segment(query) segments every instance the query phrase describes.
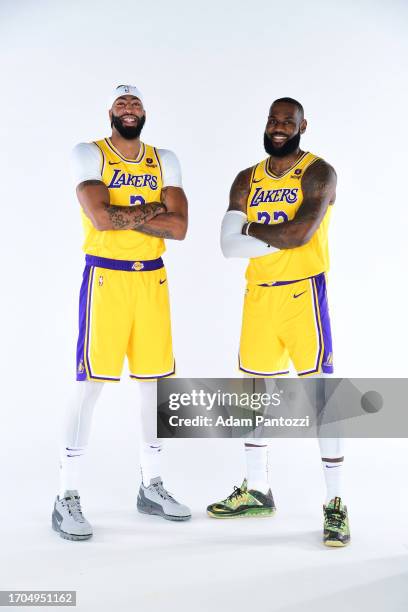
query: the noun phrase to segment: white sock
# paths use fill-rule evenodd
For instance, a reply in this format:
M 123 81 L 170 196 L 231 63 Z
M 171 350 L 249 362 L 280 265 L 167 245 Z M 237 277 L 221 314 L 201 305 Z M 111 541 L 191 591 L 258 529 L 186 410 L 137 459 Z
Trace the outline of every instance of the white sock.
M 268 476 L 268 444 L 266 440 L 253 438 L 245 440 L 245 451 L 248 485 L 248 489 L 254 489 L 266 493 L 270 488 Z
M 344 454 L 344 440 L 341 438 L 319 438 L 319 443 L 322 460 L 324 475 L 327 489 L 326 502 L 326 506 L 334 497 L 342 497 L 342 478 Z
M 140 417 L 139 437 L 140 443 L 140 459 L 142 479 L 144 486 L 149 486 L 151 479 L 161 475 L 162 461 L 162 452 L 163 448 L 161 440 L 157 438 L 157 381 L 132 381 L 139 387 L 140 406 L 138 406 Z
M 248 485 L 248 489 L 252 489 L 267 493 L 270 488 L 268 468 L 269 442 L 268 439 L 256 438 L 245 439 L 245 453 Z M 266 392 L 270 394 L 274 393 L 277 385 L 273 379 L 265 379 Z M 254 378 L 244 373 L 243 378 Z
M 66 410 L 62 434 L 62 438 L 60 450 L 60 474 L 59 497 L 63 497 L 66 490 L 79 490 L 80 480 L 80 474 L 83 462 L 83 457 L 87 447 L 90 434 L 94 407 L 102 389 L 104 383 L 100 382 L 84 381 L 76 383 L 74 396 L 69 403 Z

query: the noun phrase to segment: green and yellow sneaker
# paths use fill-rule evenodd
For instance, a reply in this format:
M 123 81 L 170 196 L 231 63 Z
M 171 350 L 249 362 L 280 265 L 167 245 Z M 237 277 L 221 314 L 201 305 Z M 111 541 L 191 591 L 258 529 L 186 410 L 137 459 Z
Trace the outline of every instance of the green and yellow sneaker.
M 340 497 L 336 497 L 331 500 L 327 506 L 323 505 L 324 517 L 324 524 L 323 541 L 326 546 L 337 547 L 342 547 L 348 544 L 350 540 L 350 534 L 347 510 Z
M 271 490 L 265 494 L 256 490 L 248 490 L 248 484 L 246 478 L 240 487 L 234 487 L 234 492 L 224 500 L 211 504 L 207 508 L 207 512 L 210 517 L 217 518 L 251 517 L 262 516 L 272 516 L 276 510 Z

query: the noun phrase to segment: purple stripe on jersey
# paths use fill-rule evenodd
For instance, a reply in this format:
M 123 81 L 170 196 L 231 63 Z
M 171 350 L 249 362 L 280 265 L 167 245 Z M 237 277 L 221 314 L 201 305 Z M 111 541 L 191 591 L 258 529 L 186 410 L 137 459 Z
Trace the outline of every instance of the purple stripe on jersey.
M 326 277 L 324 273 L 320 274 L 314 278 L 318 298 L 321 326 L 322 324 L 323 343 L 324 351 L 322 363 L 322 369 L 324 373 L 333 373 L 333 352 L 331 330 L 330 319 L 327 295 L 326 282 Z
M 161 162 L 156 148 L 153 148 L 156 159 L 157 160 L 160 171 L 161 181 L 163 184 L 163 172 Z
M 90 266 L 86 265 L 83 274 L 83 278 L 80 291 L 79 302 L 79 329 L 77 345 L 76 370 L 76 381 L 83 381 L 87 379 L 87 375 L 85 367 L 85 357 L 84 350 L 86 329 L 87 309 L 87 300 L 89 277 L 91 270 Z

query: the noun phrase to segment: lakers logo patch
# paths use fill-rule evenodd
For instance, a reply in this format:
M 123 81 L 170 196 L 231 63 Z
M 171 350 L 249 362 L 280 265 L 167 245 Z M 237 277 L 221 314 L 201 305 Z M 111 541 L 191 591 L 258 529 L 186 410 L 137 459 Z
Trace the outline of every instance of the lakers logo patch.
M 326 360 L 324 364 L 322 365 L 329 366 L 333 365 L 333 355 L 331 351 L 328 355 Z
M 132 266 L 132 269 L 136 271 L 140 271 L 143 270 L 144 266 L 144 264 L 142 262 L 138 261 L 136 262 L 134 262 Z

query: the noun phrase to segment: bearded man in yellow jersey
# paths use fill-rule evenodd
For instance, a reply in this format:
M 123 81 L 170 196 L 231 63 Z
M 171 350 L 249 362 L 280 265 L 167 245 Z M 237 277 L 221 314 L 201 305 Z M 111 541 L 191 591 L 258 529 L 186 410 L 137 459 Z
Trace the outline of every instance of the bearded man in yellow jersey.
M 238 173 L 231 189 L 229 207 L 222 224 L 221 243 L 224 256 L 250 258 L 246 276 L 247 281 L 239 355 L 239 369 L 247 375 L 271 378 L 288 373 L 290 360 L 300 376 L 324 376 L 333 372 L 333 354 L 325 275 L 329 266 L 328 241 L 328 225 L 336 194 L 336 174 L 332 166 L 318 156 L 300 149 L 300 139 L 307 126 L 302 105 L 292 98 L 280 98 L 271 105 L 264 135 L 264 146 L 269 158 Z M 275 506 L 267 475 L 268 449 L 266 440 L 253 439 L 246 441 L 247 478 L 229 497 L 208 507 L 208 515 L 217 518 L 268 515 L 274 514 Z M 340 484 L 343 461 L 342 441 L 338 438 L 319 438 L 327 489 L 327 498 L 324 507 L 324 544 L 331 546 L 344 546 L 350 539 L 346 507 L 343 503 Z
M 161 477 L 161 443 L 156 434 L 156 408 L 157 378 L 174 374 L 175 366 L 172 345 L 167 277 L 161 256 L 165 249 L 164 239 L 183 240 L 187 229 L 187 200 L 182 187 L 180 165 L 174 153 L 168 150 L 155 148 L 140 141 L 140 136 L 146 117 L 142 94 L 134 85 L 121 85 L 112 91 L 108 104 L 112 133 L 110 138 L 77 145 L 72 152 L 72 167 L 85 235 L 84 249 L 86 262 L 79 302 L 79 332 L 77 348 L 77 393 L 68 407 L 60 453 L 60 492 L 56 499 L 52 516 L 52 526 L 63 539 L 82 540 L 92 537 L 92 528 L 82 512 L 78 490 L 78 479 L 89 437 L 94 407 L 105 381 L 119 381 L 126 355 L 131 377 L 139 388 L 140 438 L 142 480 L 136 506 L 140 512 L 178 521 L 190 518 L 190 508 L 177 502 L 165 489 Z M 107 447 L 107 455 L 113 451 Z

